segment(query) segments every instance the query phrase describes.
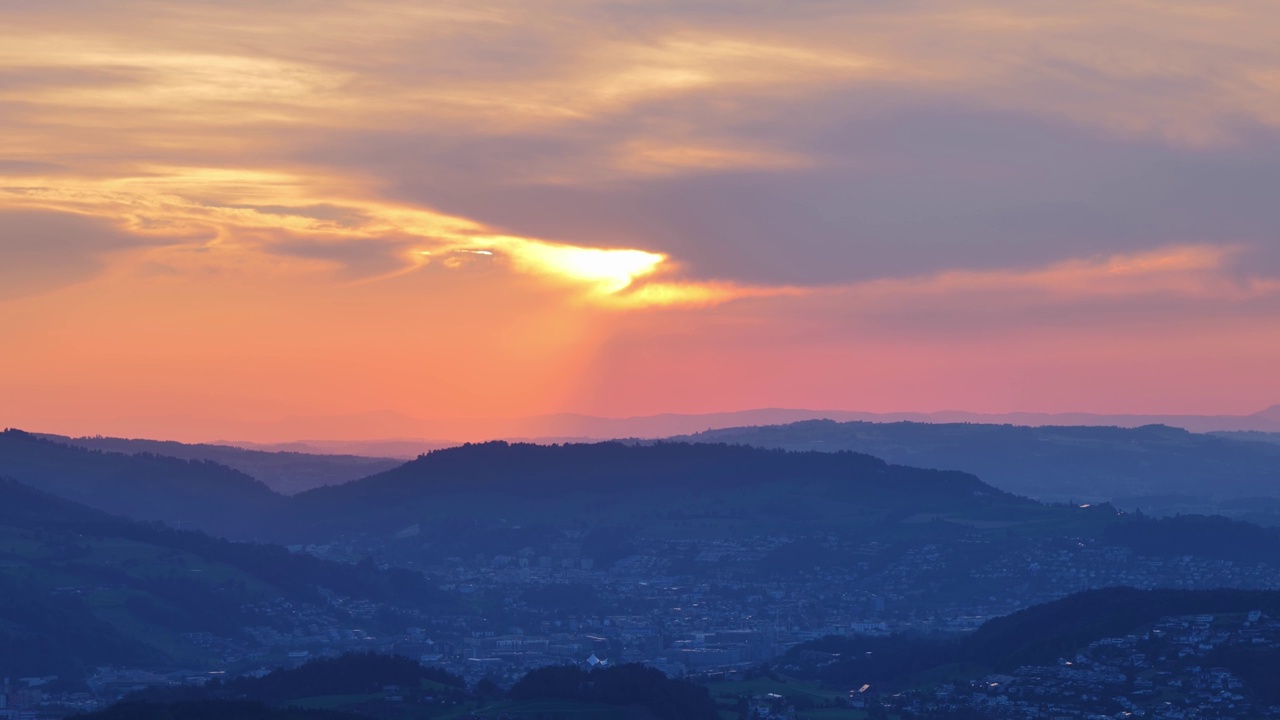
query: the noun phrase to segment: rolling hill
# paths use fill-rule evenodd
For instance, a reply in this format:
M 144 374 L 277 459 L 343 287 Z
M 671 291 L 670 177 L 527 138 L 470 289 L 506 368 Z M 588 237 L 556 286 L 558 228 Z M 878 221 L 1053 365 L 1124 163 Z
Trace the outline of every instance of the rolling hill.
M 990 620 L 972 633 L 961 636 L 921 636 L 917 635 L 828 637 L 798 645 L 773 664 L 804 678 L 840 688 L 869 679 L 903 688 L 943 668 L 967 666 L 967 672 L 1011 672 L 1025 664 L 1052 664 L 1059 658 L 1068 658 L 1094 641 L 1130 634 L 1166 616 L 1242 614 L 1257 610 L 1273 616 L 1280 615 L 1280 592 L 1227 589 L 1205 590 L 1142 590 L 1126 587 L 1112 587 L 1082 592 Z
M 189 444 L 171 441 L 101 437 L 69 437 L 38 433 L 37 437 L 61 444 L 113 453 L 157 455 L 193 461 L 210 461 L 238 470 L 262 482 L 277 493 L 289 495 L 322 486 L 340 484 L 389 470 L 399 465 L 404 461 L 386 458 L 287 451 L 264 451 L 219 444 Z
M 159 520 L 176 527 L 189 527 L 236 539 L 256 539 L 272 513 L 282 508 L 285 499 L 257 480 L 240 471 L 209 461 L 182 459 L 144 453 L 131 455 L 75 447 L 14 430 L 0 431 L 0 477 L 10 477 L 25 484 L 105 512 L 141 520 Z
M 98 665 L 166 665 L 177 662 L 197 667 L 210 658 L 209 652 L 184 638 L 189 633 L 209 633 L 236 639 L 247 625 L 271 625 L 279 621 L 254 615 L 245 606 L 280 599 L 323 604 L 324 592 L 396 606 L 430 607 L 442 598 L 420 575 L 402 570 L 383 571 L 367 565 L 347 565 L 291 553 L 279 546 L 228 542 L 197 533 L 119 518 L 12 481 L 0 478 L 0 648 L 0 675 L 48 674 L 72 681 Z
M 615 443 L 540 445 L 493 442 L 438 450 L 368 478 L 284 497 L 239 471 L 213 462 L 83 449 L 13 430 L 0 434 L 0 473 L 48 492 L 106 512 L 200 530 L 223 537 L 288 543 L 322 541 L 347 532 L 386 537 L 407 529 L 424 534 L 464 535 L 482 540 L 477 528 L 504 526 L 650 529 L 661 533 L 692 517 L 717 518 L 731 524 L 797 529 L 817 524 L 848 527 L 928 513 L 951 515 L 1003 507 L 1034 512 L 1037 504 L 991 487 L 971 475 L 890 465 L 876 458 L 854 453 L 791 452 L 708 444 L 661 443 L 642 445 Z
M 720 445 L 673 443 L 630 445 L 617 442 L 550 446 L 494 442 L 439 450 L 387 472 L 344 485 L 317 489 L 292 497 L 288 511 L 292 522 L 309 534 L 323 536 L 338 532 L 394 532 L 410 526 L 459 532 L 498 519 L 507 524 L 650 528 L 688 517 L 710 517 L 749 522 L 758 527 L 802 527 L 816 524 L 853 525 L 874 519 L 899 518 L 920 513 L 961 513 L 1001 506 L 1029 509 L 1037 504 L 996 489 L 967 474 L 895 466 L 868 455 L 849 453 L 792 452 Z

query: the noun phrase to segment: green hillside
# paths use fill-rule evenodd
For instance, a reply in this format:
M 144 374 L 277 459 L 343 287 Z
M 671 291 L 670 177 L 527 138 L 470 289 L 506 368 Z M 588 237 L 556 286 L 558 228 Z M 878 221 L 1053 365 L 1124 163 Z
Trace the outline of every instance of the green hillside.
M 119 519 L 8 480 L 0 480 L 0 647 L 0 675 L 34 674 L 55 675 L 72 682 L 97 665 L 129 665 L 201 667 L 226 660 L 189 640 L 192 632 L 236 638 L 245 625 L 270 625 L 271 619 L 251 615 L 243 606 L 277 599 L 323 603 L 322 591 L 394 605 L 429 607 L 442 597 L 419 575 L 404 570 L 388 571 L 324 561 L 272 546 L 234 543 L 191 532 Z
M 263 527 L 269 525 L 269 518 L 282 507 L 286 499 L 271 491 L 266 485 L 240 471 L 208 461 L 189 460 L 145 453 L 132 455 L 73 447 L 15 430 L 0 431 L 0 477 L 10 477 L 25 484 L 106 512 L 142 520 L 160 520 L 172 526 L 194 528 L 236 539 L 258 539 Z
M 911 688 L 927 676 L 938 682 L 950 672 L 1011 672 L 1022 665 L 1054 663 L 1058 658 L 1070 657 L 1093 641 L 1130 634 L 1164 617 L 1206 614 L 1242 614 L 1257 610 L 1272 615 L 1280 615 L 1280 591 L 1212 590 L 1145 590 L 1117 587 L 1079 593 L 990 620 L 968 636 L 918 636 L 914 635 L 829 637 L 801 644 L 773 663 L 778 669 L 837 688 L 869 682 L 884 683 L 899 689 Z
M 468 717 L 577 720 L 718 720 L 716 702 L 705 686 L 670 678 L 656 669 L 633 663 L 588 670 L 569 665 L 552 665 L 529 671 L 507 691 L 483 680 L 469 692 L 463 679 L 437 668 L 424 667 L 406 658 L 366 653 L 350 653 L 336 658 L 315 660 L 294 669 L 276 671 L 259 678 L 242 676 L 224 684 L 215 682 L 202 687 L 154 688 L 127 698 L 129 705 L 141 703 L 174 707 L 190 703 L 235 700 L 249 701 L 277 707 L 335 710 L 389 720 L 429 717 L 445 720 L 458 720 Z
M 511 525 L 636 529 L 642 532 L 675 535 L 705 532 L 729 534 L 746 529 L 870 528 L 911 517 L 950 517 L 979 523 L 1047 519 L 1043 506 L 993 488 L 972 475 L 895 466 L 870 456 L 852 453 L 800 453 L 732 446 L 667 443 L 640 446 L 615 443 L 545 446 L 496 442 L 438 450 L 388 472 L 341 486 L 320 488 L 292 498 L 287 512 L 299 531 L 318 538 L 341 532 L 393 532 L 416 524 L 422 531 L 456 535 L 486 518 L 503 518 Z

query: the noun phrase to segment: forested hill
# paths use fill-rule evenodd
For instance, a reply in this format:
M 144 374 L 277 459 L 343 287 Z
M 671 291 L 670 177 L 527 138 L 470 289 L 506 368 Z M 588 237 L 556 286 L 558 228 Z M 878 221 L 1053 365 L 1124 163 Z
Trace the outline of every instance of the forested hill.
M 1280 591 L 1223 589 L 1191 591 L 1166 589 L 1144 590 L 1122 587 L 1083 592 L 990 620 L 963 641 L 965 658 L 1008 672 L 1023 664 L 1052 662 L 1061 657 L 1067 657 L 1094 640 L 1129 634 L 1164 617 L 1206 614 L 1241 613 L 1259 610 L 1273 616 L 1280 615 Z
M 262 482 L 276 492 L 288 495 L 326 485 L 339 484 L 386 471 L 400 465 L 403 461 L 386 458 L 282 451 L 262 451 L 224 445 L 183 443 L 172 441 L 102 437 L 69 437 L 39 433 L 38 437 L 62 444 L 94 450 L 128 454 L 146 453 L 188 460 L 212 461 L 243 472 Z
M 464 702 L 475 702 L 471 717 L 611 717 L 656 720 L 718 720 L 717 706 L 706 687 L 668 676 L 656 669 L 635 663 L 585 670 L 573 665 L 551 665 L 529 671 L 506 693 L 489 679 L 481 680 L 470 692 L 462 678 L 407 658 L 354 652 L 337 658 L 314 660 L 292 670 L 278 670 L 262 678 L 240 677 L 225 684 L 216 682 L 202 687 L 159 688 L 137 693 L 113 710 L 89 718 L 126 718 L 125 707 L 142 717 L 167 718 L 187 717 L 186 713 L 232 701 L 246 701 L 288 707 L 325 705 L 341 707 L 344 711 L 372 717 L 425 717 L 432 716 L 459 717 Z M 390 686 L 398 699 L 390 713 L 380 693 Z M 395 711 L 417 709 L 409 714 Z M 197 714 L 193 717 L 218 717 Z
M 799 676 L 837 687 L 847 687 L 852 683 L 879 681 L 901 686 L 912 683 L 916 677 L 942 667 L 963 664 L 986 671 L 1011 672 L 1023 665 L 1052 664 L 1060 658 L 1070 658 L 1094 641 L 1131 634 L 1165 617 L 1210 614 L 1244 614 L 1255 610 L 1280 617 L 1280 591 L 1212 590 L 1145 590 L 1117 587 L 1083 592 L 990 620 L 968 636 L 829 637 L 797 645 L 775 664 Z
M 789 452 L 716 444 L 664 443 L 642 446 L 613 442 L 586 444 L 544 445 L 495 441 L 436 450 L 408 463 L 345 488 L 322 488 L 309 493 L 308 497 L 361 497 L 375 495 L 482 491 L 533 497 L 556 497 L 578 492 L 625 492 L 649 488 L 730 489 L 783 479 L 815 479 L 856 483 L 863 489 L 898 494 L 886 478 L 908 482 L 913 490 L 957 496 L 979 492 L 1004 494 L 968 475 L 890 466 L 878 458 L 858 453 Z
M 815 420 L 782 425 L 720 429 L 673 439 L 692 442 L 729 443 L 796 450 L 857 451 L 912 466 L 961 470 L 973 473 L 1003 490 L 1053 501 L 1115 500 L 1136 496 L 1167 496 L 1173 494 L 1226 497 L 1280 496 L 1280 445 L 1192 433 L 1168 426 L 1120 427 L 1037 427 L 962 423 L 940 424 L 908 422 L 882 423 Z M 1182 508 L 1203 512 L 1208 508 Z
M 352 565 L 291 553 L 279 546 L 230 542 L 197 533 L 112 516 L 0 477 L 0 649 L 0 676 L 55 675 L 72 684 L 97 665 L 153 666 L 171 664 L 180 650 L 183 662 L 196 667 L 206 659 L 202 650 L 181 639 L 188 632 L 210 632 L 238 638 L 245 626 L 268 624 L 273 621 L 253 615 L 246 606 L 285 598 L 292 602 L 323 603 L 326 593 L 385 604 L 389 609 L 441 607 L 442 597 L 420 574 L 404 570 L 380 570 L 368 563 Z
M 132 694 L 128 699 L 134 702 L 166 703 L 182 701 L 245 700 L 276 705 L 290 705 L 311 698 L 329 696 L 359 696 L 380 693 L 386 686 L 397 686 L 397 691 L 428 692 L 437 699 L 454 704 L 468 698 L 467 685 L 463 678 L 438 667 L 424 666 L 416 660 L 396 655 L 352 652 L 340 656 L 314 659 L 294 668 L 277 668 L 264 676 L 244 675 L 223 682 L 219 681 L 207 685 L 154 688 Z
M 10 477 L 30 486 L 110 513 L 142 520 L 159 520 L 173 526 L 197 528 L 223 536 L 244 539 L 256 539 L 271 514 L 280 510 L 286 500 L 257 480 L 241 472 L 213 462 L 189 460 L 149 454 L 127 454 L 89 450 L 58 443 L 16 430 L 0 431 L 0 476 Z
M 894 466 L 871 456 L 854 453 L 791 452 L 725 445 L 668 443 L 639 446 L 613 442 L 548 446 L 491 442 L 434 451 L 391 471 L 342 486 L 321 488 L 293 497 L 291 511 L 297 520 L 329 526 L 329 531 L 384 527 L 450 517 L 476 503 L 514 522 L 556 521 L 572 515 L 605 523 L 635 524 L 669 512 L 708 510 L 722 515 L 796 520 L 834 518 L 854 507 L 858 512 L 915 513 L 963 510 L 995 503 L 1032 504 L 994 488 L 967 474 Z
M 615 442 L 559 445 L 485 443 L 438 450 L 374 476 L 285 498 L 241 472 L 212 462 L 90 450 L 66 445 L 18 431 L 0 432 L 0 474 L 90 507 L 144 521 L 159 520 L 176 527 L 199 529 L 223 537 L 287 543 L 331 539 L 335 533 L 358 532 L 388 535 L 410 526 L 440 529 L 444 523 L 504 521 L 544 527 L 592 526 L 642 528 L 664 519 L 693 516 L 727 517 L 797 531 L 812 522 L 900 518 L 921 513 L 951 514 L 998 505 L 1025 508 L 1034 504 L 989 486 L 972 475 L 896 466 L 860 453 L 793 452 L 713 444 L 662 443 L 638 445 Z
M 278 545 L 236 542 L 213 537 L 199 531 L 177 530 L 159 523 L 144 523 L 112 515 L 43 492 L 7 478 L 0 478 L 0 532 L 29 531 L 46 546 L 66 540 L 63 553 L 37 557 L 41 561 L 62 557 L 76 562 L 73 569 L 95 571 L 116 561 L 110 552 L 95 553 L 90 545 L 97 539 L 127 542 L 176 553 L 184 553 L 207 562 L 234 568 L 292 596 L 307 595 L 322 586 L 341 594 L 399 605 L 428 605 L 442 597 L 419 573 L 399 569 L 381 570 L 371 563 L 350 564 L 324 560 L 305 553 L 292 553 Z M 30 558 L 23 552 L 0 550 L 14 560 L 5 567 L 11 570 Z M 87 546 L 97 565 L 79 564 Z

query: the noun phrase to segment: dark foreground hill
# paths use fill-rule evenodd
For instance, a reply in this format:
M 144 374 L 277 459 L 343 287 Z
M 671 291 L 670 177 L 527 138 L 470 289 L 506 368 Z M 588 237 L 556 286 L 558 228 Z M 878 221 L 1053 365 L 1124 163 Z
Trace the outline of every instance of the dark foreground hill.
M 258 702 L 239 700 L 191 700 L 189 701 L 163 702 L 129 701 L 117 704 L 101 711 L 85 715 L 74 716 L 82 720 L 355 720 L 363 716 L 320 709 L 292 707 L 274 707 Z
M 1054 501 L 1113 501 L 1150 511 L 1165 503 L 1174 511 L 1208 512 L 1214 499 L 1250 497 L 1280 497 L 1280 445 L 1243 441 L 1228 437 L 1197 434 L 1166 426 L 1120 427 L 1027 427 L 1015 425 L 840 422 L 818 420 L 782 425 L 715 430 L 675 439 L 693 442 L 730 443 L 795 450 L 858 451 L 910 466 L 963 470 L 1009 492 Z
M 102 437 L 82 437 L 76 438 L 39 433 L 38 437 L 62 444 L 93 450 L 133 455 L 148 454 L 195 461 L 210 461 L 238 470 L 264 483 L 275 492 L 289 495 L 322 486 L 340 484 L 386 471 L 400 465 L 404 461 L 386 458 L 282 451 L 270 452 L 216 444 L 191 444 L 172 441 Z
M 317 697 L 350 696 L 355 700 L 384 693 L 400 695 L 403 701 L 407 695 L 410 703 L 420 702 L 427 696 L 436 701 L 452 704 L 465 700 L 468 696 L 466 682 L 460 677 L 438 667 L 422 665 L 416 660 L 400 656 L 361 652 L 351 652 L 336 657 L 315 659 L 293 668 L 278 668 L 263 676 L 246 675 L 198 686 L 155 687 L 130 694 L 126 699 L 133 702 L 166 703 L 187 701 L 243 700 L 279 706 L 298 704 Z
M 595 717 L 634 718 L 648 720 L 717 720 L 717 708 L 705 686 L 667 677 L 661 671 L 635 663 L 586 670 L 573 665 L 554 665 L 530 670 L 505 692 L 490 680 L 481 680 L 470 692 L 462 678 L 403 657 L 354 652 L 339 657 L 312 661 L 292 670 L 278 670 L 260 678 L 242 677 L 201 687 L 161 688 L 137 693 L 104 713 L 88 717 L 109 720 L 134 716 L 121 713 L 132 711 L 145 718 L 181 718 L 185 712 L 199 712 L 192 717 L 215 717 L 204 709 L 220 705 L 229 711 L 235 709 L 223 704 L 234 701 L 264 704 L 244 707 L 252 716 L 272 720 L 278 716 L 264 713 L 269 708 L 294 708 L 324 705 L 358 716 L 389 717 L 459 717 L 462 702 L 475 702 L 470 717 Z

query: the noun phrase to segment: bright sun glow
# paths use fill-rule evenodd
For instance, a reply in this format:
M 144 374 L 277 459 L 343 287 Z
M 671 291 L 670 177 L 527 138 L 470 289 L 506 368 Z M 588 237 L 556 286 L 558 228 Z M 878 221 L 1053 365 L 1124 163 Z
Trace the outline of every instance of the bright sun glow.
M 651 274 L 667 257 L 662 254 L 630 249 L 605 249 L 534 243 L 524 243 L 514 254 L 518 262 L 530 265 L 532 269 L 553 273 L 570 279 L 594 284 L 601 293 L 614 294 L 628 287 L 638 278 Z

